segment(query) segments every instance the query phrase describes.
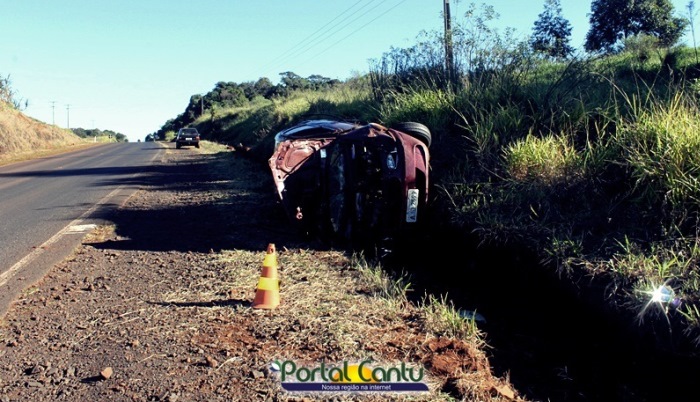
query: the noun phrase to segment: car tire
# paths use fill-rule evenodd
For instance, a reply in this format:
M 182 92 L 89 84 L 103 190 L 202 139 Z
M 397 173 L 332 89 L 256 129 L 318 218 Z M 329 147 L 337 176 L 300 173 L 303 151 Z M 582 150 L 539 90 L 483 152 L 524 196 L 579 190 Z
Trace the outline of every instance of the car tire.
M 180 149 L 181 148 L 181 144 L 177 143 L 179 144 L 176 144 L 176 149 Z
M 392 127 L 396 130 L 403 132 L 423 142 L 426 146 L 430 147 L 432 140 L 432 136 L 430 131 L 427 126 L 420 123 L 414 122 L 401 122 Z
M 195 144 L 195 146 L 198 150 L 200 147 L 200 146 L 197 142 L 197 144 Z

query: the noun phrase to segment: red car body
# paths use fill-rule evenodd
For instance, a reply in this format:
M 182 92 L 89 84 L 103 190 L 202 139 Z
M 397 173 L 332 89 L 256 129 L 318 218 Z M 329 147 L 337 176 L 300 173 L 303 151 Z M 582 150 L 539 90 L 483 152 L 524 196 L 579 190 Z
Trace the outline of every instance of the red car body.
M 422 124 L 409 122 L 393 128 L 374 123 L 361 124 L 330 120 L 306 120 L 277 134 L 274 153 L 268 161 L 279 198 L 288 216 L 303 232 L 335 245 L 341 244 L 384 253 L 390 252 L 423 221 L 428 202 L 429 182 L 429 155 L 430 131 Z

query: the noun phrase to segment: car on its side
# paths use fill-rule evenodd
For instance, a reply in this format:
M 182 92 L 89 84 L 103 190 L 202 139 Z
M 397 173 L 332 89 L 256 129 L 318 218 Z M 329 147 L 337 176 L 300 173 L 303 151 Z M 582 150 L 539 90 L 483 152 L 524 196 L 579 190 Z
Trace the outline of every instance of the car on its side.
M 288 216 L 302 232 L 334 245 L 343 245 L 367 251 L 376 256 L 389 255 L 402 243 L 416 234 L 425 218 L 428 199 L 431 132 L 425 125 L 415 122 L 406 122 L 387 127 L 377 123 L 364 124 L 339 120 L 318 119 L 302 121 L 276 134 L 274 151 L 268 162 L 280 201 Z
M 180 128 L 175 138 L 176 148 L 179 149 L 183 146 L 193 146 L 200 149 L 200 135 L 196 128 Z

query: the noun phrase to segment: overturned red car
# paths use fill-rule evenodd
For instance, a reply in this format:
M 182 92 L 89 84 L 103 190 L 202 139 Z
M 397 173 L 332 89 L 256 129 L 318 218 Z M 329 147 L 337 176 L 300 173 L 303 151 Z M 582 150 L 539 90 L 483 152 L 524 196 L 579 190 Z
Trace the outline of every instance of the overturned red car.
M 303 121 L 276 134 L 274 152 L 268 161 L 280 200 L 289 217 L 303 233 L 316 237 L 335 246 L 342 245 L 382 254 L 390 253 L 406 238 L 411 236 L 424 219 L 428 200 L 431 132 L 425 125 L 415 122 L 403 122 L 389 128 L 377 123 L 363 124 L 336 120 L 319 119 Z

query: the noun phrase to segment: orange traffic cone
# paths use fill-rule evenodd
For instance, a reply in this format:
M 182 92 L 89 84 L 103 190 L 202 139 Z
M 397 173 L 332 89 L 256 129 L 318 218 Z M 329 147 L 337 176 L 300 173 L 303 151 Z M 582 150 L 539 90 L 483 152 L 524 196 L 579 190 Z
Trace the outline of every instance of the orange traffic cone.
M 279 291 L 279 281 L 277 271 L 278 266 L 275 246 L 271 242 L 268 246 L 266 255 L 263 262 L 262 272 L 257 287 L 255 298 L 252 305 L 253 308 L 264 309 L 274 309 L 280 304 Z

